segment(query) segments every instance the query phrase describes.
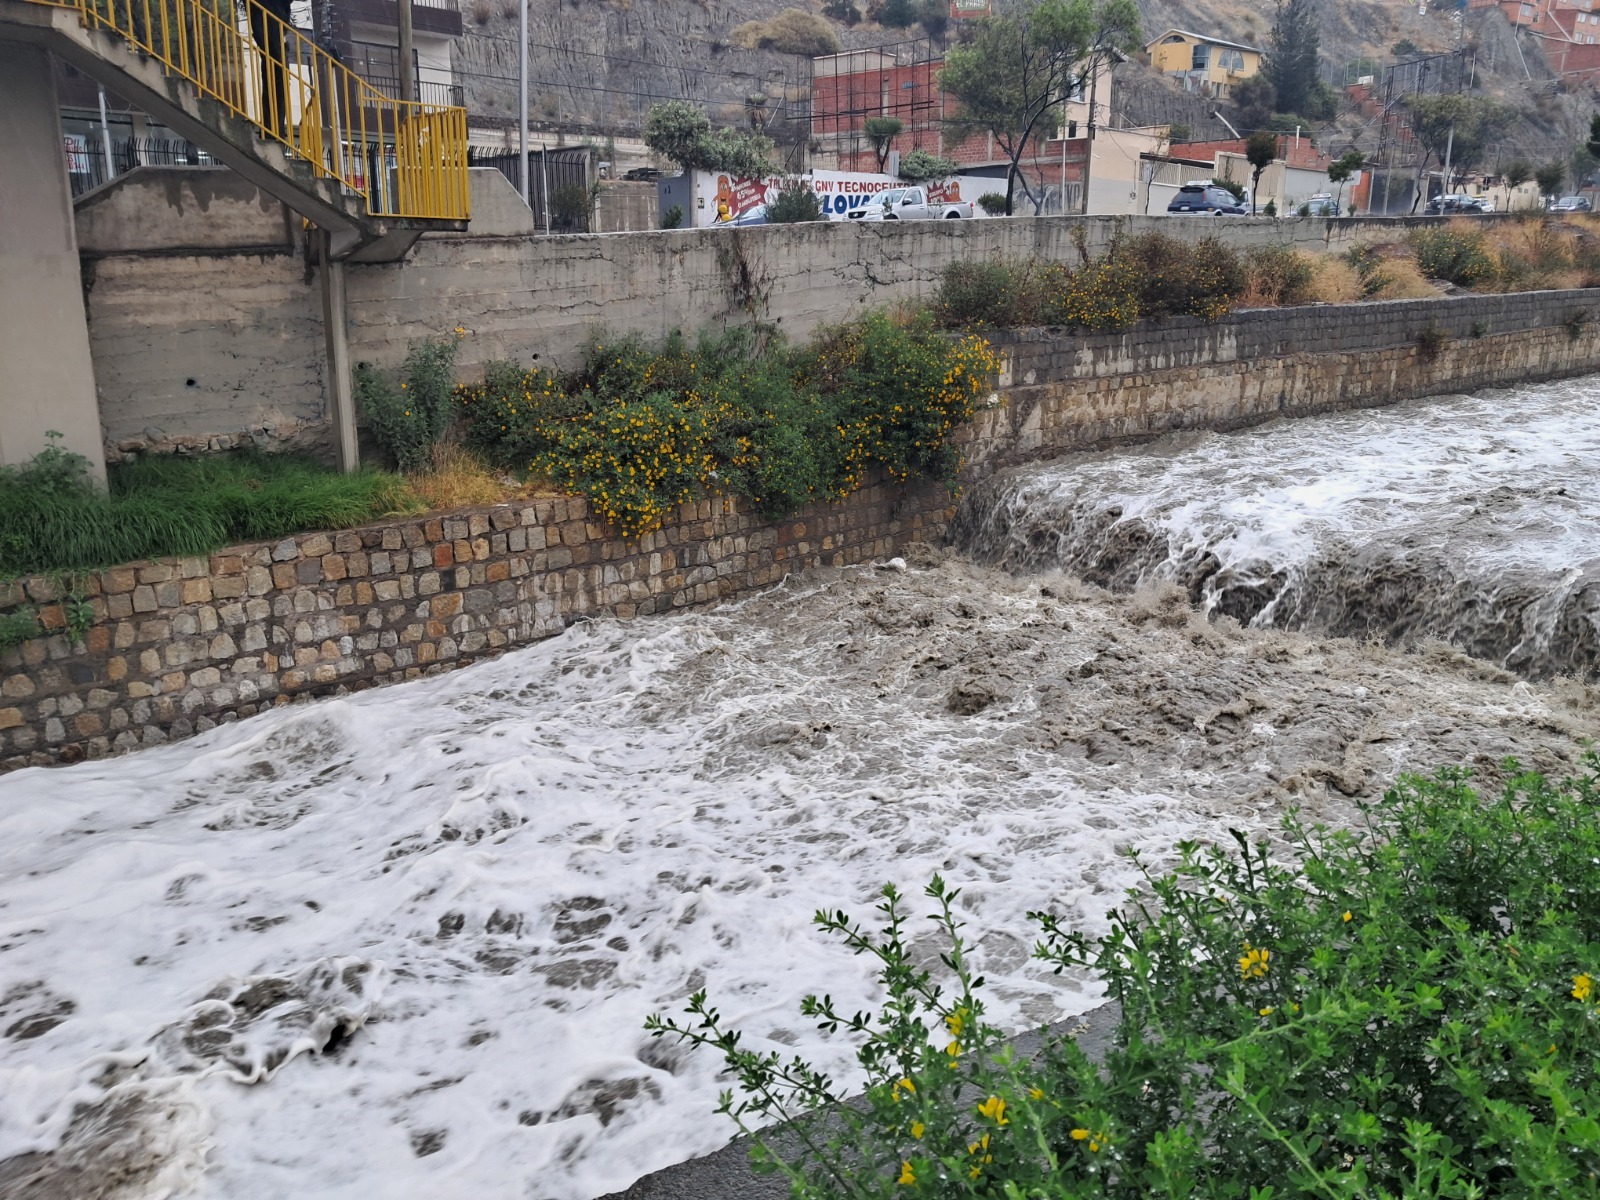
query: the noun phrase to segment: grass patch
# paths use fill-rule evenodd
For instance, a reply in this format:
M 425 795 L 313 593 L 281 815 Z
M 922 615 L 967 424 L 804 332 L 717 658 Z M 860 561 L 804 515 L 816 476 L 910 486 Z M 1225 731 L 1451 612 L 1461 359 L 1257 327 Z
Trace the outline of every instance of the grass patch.
M 0 471 L 0 577 L 96 568 L 149 557 L 205 554 L 234 542 L 272 539 L 311 529 L 349 527 L 416 506 L 403 478 L 373 469 L 347 476 L 303 457 L 242 452 L 195 459 L 153 458 L 108 469 L 109 492 L 102 492 L 89 481 L 86 461 L 51 446 L 26 466 Z
M 412 493 L 428 510 L 444 510 L 484 506 L 499 503 L 521 493 L 524 489 L 510 482 L 502 472 L 495 471 L 479 454 L 458 445 L 442 445 L 434 450 L 432 465 L 427 469 L 406 478 Z

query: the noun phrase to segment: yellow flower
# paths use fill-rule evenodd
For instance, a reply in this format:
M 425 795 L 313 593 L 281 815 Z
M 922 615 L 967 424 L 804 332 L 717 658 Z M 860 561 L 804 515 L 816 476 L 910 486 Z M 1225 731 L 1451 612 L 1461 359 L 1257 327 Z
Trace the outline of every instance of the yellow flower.
M 1347 923 L 1353 919 L 1353 913 L 1347 910 L 1342 915 L 1342 920 Z
M 994 1121 L 998 1126 L 1003 1126 L 1009 1123 L 1005 1116 L 1006 1102 L 1003 1098 L 992 1095 L 976 1107 L 979 1114 Z
M 911 1133 L 914 1139 L 920 1140 L 924 1136 L 925 1126 L 922 1122 L 918 1121 L 911 1124 Z
M 1088 1130 L 1081 1128 L 1076 1128 L 1070 1131 L 1070 1137 L 1076 1141 L 1085 1141 L 1091 1136 Z
M 917 1181 L 910 1161 L 903 1161 L 901 1173 L 897 1181 L 901 1185 L 912 1185 Z
M 1271 954 L 1269 950 L 1251 947 L 1247 941 L 1243 946 L 1244 953 L 1238 960 L 1239 969 L 1242 977 L 1246 979 L 1260 979 L 1268 973 Z
M 1042 1100 L 1044 1097 L 1044 1093 L 1042 1089 L 1035 1087 L 1030 1090 L 1030 1098 L 1036 1101 Z
M 1580 1001 L 1588 1001 L 1593 991 L 1593 980 L 1589 974 L 1585 973 L 1573 977 L 1573 988 L 1571 994 L 1574 998 Z
M 1274 1011 L 1274 1007 L 1268 1006 L 1269 1007 L 1264 1007 L 1259 1010 L 1259 1015 L 1263 1017 L 1271 1015 Z
M 892 1092 L 898 1100 L 898 1093 L 902 1090 L 909 1094 L 914 1094 L 916 1090 L 914 1082 L 909 1078 L 902 1078 L 893 1085 Z
M 961 1010 L 957 1010 L 945 1017 L 945 1023 L 953 1037 L 960 1037 L 964 1026 L 964 1018 Z
M 953 1059 L 959 1057 L 961 1052 L 959 1043 L 955 1041 L 951 1041 L 946 1048 L 946 1052 L 949 1057 Z

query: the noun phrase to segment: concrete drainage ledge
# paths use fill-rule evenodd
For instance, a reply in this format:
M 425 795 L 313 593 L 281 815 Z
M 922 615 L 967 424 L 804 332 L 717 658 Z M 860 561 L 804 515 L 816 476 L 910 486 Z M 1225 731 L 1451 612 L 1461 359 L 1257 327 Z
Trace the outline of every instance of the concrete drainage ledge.
M 788 1183 L 779 1175 L 757 1175 L 749 1165 L 750 1138 L 740 1136 L 718 1152 L 684 1162 L 643 1177 L 624 1191 L 607 1194 L 595 1200 L 785 1200 L 789 1195 Z M 1110 1044 L 1119 1014 L 1116 1004 L 1105 1004 L 1079 1017 L 1012 1038 L 1011 1044 L 1019 1053 L 1033 1059 L 1040 1054 L 1047 1038 L 1074 1037 L 1091 1059 L 1100 1060 Z M 781 1150 L 787 1138 L 777 1140 Z

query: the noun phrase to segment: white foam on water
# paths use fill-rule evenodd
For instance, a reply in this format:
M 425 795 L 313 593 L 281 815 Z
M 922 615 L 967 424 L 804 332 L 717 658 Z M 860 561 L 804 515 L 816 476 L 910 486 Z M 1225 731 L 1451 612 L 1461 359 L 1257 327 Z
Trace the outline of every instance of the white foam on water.
M 1019 469 L 970 494 L 960 521 L 965 547 L 984 560 L 1020 569 L 1063 565 L 1126 588 L 1161 578 L 1185 583 L 1207 607 L 1256 622 L 1331 632 L 1442 636 L 1487 657 L 1538 673 L 1583 670 L 1600 635 L 1600 404 L 1600 380 L 1590 377 L 1518 390 L 1433 399 L 1312 419 L 1282 420 L 1244 433 L 1177 435 L 1140 450 L 1069 456 L 1044 466 Z M 1484 628 L 1486 612 L 1504 627 L 1503 636 Z

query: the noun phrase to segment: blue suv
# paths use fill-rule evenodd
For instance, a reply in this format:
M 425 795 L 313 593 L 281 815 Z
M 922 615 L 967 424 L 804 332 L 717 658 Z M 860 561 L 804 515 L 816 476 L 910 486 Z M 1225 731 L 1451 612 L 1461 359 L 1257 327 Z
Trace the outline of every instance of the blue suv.
M 1226 189 L 1213 184 L 1191 183 L 1183 185 L 1166 209 L 1169 214 L 1194 213 L 1244 215 L 1247 211 L 1235 196 Z

